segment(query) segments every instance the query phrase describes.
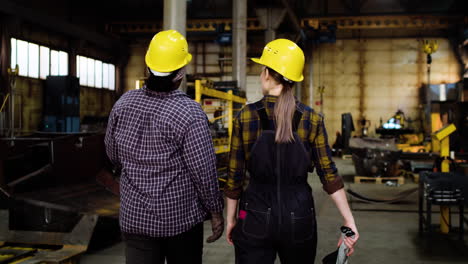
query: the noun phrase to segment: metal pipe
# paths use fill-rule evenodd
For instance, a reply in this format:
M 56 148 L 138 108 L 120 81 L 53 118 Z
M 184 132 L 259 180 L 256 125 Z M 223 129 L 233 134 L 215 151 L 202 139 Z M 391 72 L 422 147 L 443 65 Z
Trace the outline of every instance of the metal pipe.
M 50 158 L 50 163 L 53 164 L 54 164 L 55 161 L 54 156 L 54 141 L 49 141 Z
M 247 40 L 247 0 L 238 0 L 233 2 L 233 17 L 232 30 L 233 34 L 232 47 L 233 56 L 232 65 L 232 76 L 233 80 L 237 80 L 238 86 L 241 90 L 246 90 L 246 62 Z
M 58 138 L 0 138 L 0 141 L 51 141 L 63 138 L 66 138 L 64 137 L 60 137 Z
M 202 43 L 202 64 L 203 74 L 206 74 L 206 48 L 204 40 Z
M 198 43 L 200 42 L 196 42 L 194 43 L 195 47 L 195 50 L 193 56 L 193 61 L 194 69 L 193 74 L 196 75 L 197 75 L 198 59 Z
M 233 129 L 233 103 L 232 99 L 228 101 L 228 128 L 229 144 L 229 148 L 230 150 L 230 145 Z M 229 90 L 228 93 L 231 97 L 233 93 L 233 91 L 231 90 Z
M 309 63 L 309 100 L 308 104 L 311 106 L 313 106 L 314 98 L 314 87 L 313 68 L 313 49 L 311 48 L 309 60 L 308 59 Z M 319 66 L 320 68 L 320 65 Z
M 8 187 L 13 187 L 18 184 L 29 179 L 39 175 L 51 169 L 52 168 L 52 164 L 48 164 L 37 170 L 22 177 L 18 178 L 18 179 L 7 184 Z
M 14 102 L 15 94 L 14 88 L 11 83 L 10 84 L 10 134 L 11 138 L 14 138 L 15 136 L 14 129 L 15 131 L 15 122 L 14 117 L 15 119 L 14 113 L 15 109 L 14 108 L 15 100 Z M 12 78 L 11 75 L 10 78 Z
M 2 106 L 0 108 L 0 112 L 2 112 L 10 95 L 9 93 L 5 96 Z

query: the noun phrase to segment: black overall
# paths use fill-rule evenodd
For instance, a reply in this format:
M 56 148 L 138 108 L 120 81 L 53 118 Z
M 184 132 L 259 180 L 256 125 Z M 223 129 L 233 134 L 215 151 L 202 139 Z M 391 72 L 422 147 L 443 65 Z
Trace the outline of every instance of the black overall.
M 308 170 L 310 162 L 310 156 L 296 132 L 302 114 L 299 110 L 295 111 L 293 122 L 294 141 L 290 143 L 276 144 L 273 123 L 268 117 L 262 102 L 256 104 L 262 127 L 262 132 L 252 148 L 247 168 L 250 175 L 250 182 L 240 201 L 239 219 L 233 231 L 233 240 L 235 245 L 236 263 L 241 264 L 249 263 L 256 264 L 273 264 L 277 253 L 282 264 L 289 264 L 314 263 L 316 251 L 317 236 L 313 197 L 311 188 L 307 182 Z

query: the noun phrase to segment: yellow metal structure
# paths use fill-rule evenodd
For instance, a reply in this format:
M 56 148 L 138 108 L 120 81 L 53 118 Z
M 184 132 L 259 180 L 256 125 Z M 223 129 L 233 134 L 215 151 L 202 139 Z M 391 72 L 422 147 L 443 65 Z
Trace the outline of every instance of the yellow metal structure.
M 441 141 L 446 138 L 451 134 L 456 131 L 456 128 L 454 124 L 451 124 L 444 127 L 433 133 L 433 138 L 438 140 Z M 442 153 L 441 156 L 444 156 Z M 449 154 L 445 155 L 448 156 L 448 155 Z
M 439 46 L 437 41 L 435 40 L 425 40 L 423 44 L 423 52 L 427 54 L 431 54 L 436 52 L 438 50 L 438 46 Z
M 441 121 L 439 113 L 431 113 L 431 129 L 432 133 L 435 133 L 443 127 L 442 121 Z M 431 151 L 434 152 L 440 152 L 440 141 L 433 137 L 432 136 L 431 144 L 432 142 L 432 147 Z
M 331 17 L 309 18 L 305 18 L 301 20 L 301 26 L 314 28 L 325 27 L 329 25 L 336 25 L 337 29 L 377 29 L 400 28 L 428 28 L 432 29 L 441 28 L 448 28 L 459 23 L 463 23 L 463 16 L 446 16 L 424 15 L 383 15 L 381 16 L 347 16 Z
M 406 144 L 397 144 L 397 148 L 402 151 L 405 152 L 419 153 L 420 152 L 429 152 L 430 147 L 425 145 L 413 145 L 405 143 Z
M 404 134 L 399 136 L 400 143 L 396 145 L 398 149 L 403 151 L 404 152 L 430 152 L 431 150 L 431 145 L 426 142 L 424 142 L 424 134 L 420 133 L 416 133 L 418 134 Z
M 203 95 L 223 100 L 227 102 L 227 106 L 224 110 L 228 112 L 225 115 L 211 119 L 210 121 L 213 121 L 217 119 L 228 117 L 228 138 L 213 139 L 216 154 L 226 153 L 230 151 L 230 144 L 233 127 L 234 103 L 246 104 L 247 99 L 233 94 L 231 90 L 226 93 L 212 88 L 212 82 L 205 80 L 195 80 L 195 101 L 201 104 L 204 110 L 209 109 L 213 107 L 203 105 L 202 100 Z
M 440 150 L 440 156 L 443 160 L 441 164 L 441 172 L 450 172 L 450 162 L 448 158 L 450 154 L 450 148 L 449 135 L 456 131 L 456 128 L 454 124 L 450 124 L 440 129 L 432 134 L 432 137 L 434 140 L 439 142 Z M 440 228 L 442 233 L 446 234 L 449 232 L 450 214 L 450 210 L 448 206 L 441 206 L 440 209 L 441 214 L 440 223 Z

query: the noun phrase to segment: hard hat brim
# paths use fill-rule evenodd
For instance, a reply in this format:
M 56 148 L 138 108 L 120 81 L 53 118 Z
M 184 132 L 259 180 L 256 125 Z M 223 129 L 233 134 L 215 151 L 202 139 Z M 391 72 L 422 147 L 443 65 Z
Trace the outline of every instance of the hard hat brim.
M 187 65 L 191 62 L 192 58 L 192 56 L 189 52 L 185 58 L 184 62 L 177 66 L 173 68 L 161 68 L 153 64 L 150 59 L 148 53 L 146 53 L 145 58 L 146 65 L 151 69 L 155 71 L 164 73 L 167 72 L 172 72 L 181 68 Z
M 261 59 L 259 58 L 251 58 L 251 60 L 259 64 L 265 65 L 261 62 Z
M 261 58 L 252 58 L 250 59 L 256 63 L 269 67 L 276 71 L 277 71 L 277 70 L 267 65 L 263 62 L 262 62 Z M 301 75 L 299 79 L 294 79 L 290 78 L 290 80 L 295 82 L 299 82 L 303 81 L 304 78 L 302 74 Z

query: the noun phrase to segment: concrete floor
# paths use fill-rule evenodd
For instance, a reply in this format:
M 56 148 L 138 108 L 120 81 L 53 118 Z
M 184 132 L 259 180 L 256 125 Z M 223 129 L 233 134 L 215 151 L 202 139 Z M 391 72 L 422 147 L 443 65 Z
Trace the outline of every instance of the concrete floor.
M 402 205 L 374 205 L 370 210 L 353 210 L 360 235 L 360 239 L 355 249 L 355 254 L 350 258 L 350 263 L 374 263 L 385 264 L 406 263 L 419 264 L 468 263 L 468 231 L 465 235 L 465 243 L 460 242 L 454 235 L 436 235 L 420 237 L 418 232 L 417 196 L 413 195 L 411 199 Z M 308 178 L 314 190 L 318 225 L 319 241 L 318 245 L 316 263 L 321 263 L 321 258 L 335 249 L 339 234 L 339 228 L 343 222 L 339 213 L 331 200 L 321 188 L 318 178 L 315 173 Z M 213 244 L 204 244 L 204 264 L 234 264 L 234 250 L 225 240 L 225 236 Z M 98 264 L 109 263 L 116 264 L 125 263 L 123 242 L 99 251 L 85 254 L 81 260 L 81 264 Z M 352 184 L 354 172 L 352 161 L 336 159 L 337 166 L 346 183 L 346 188 L 359 187 Z M 378 196 L 386 186 L 371 184 L 366 184 L 367 195 Z M 398 191 L 399 189 L 418 186 L 408 179 L 404 187 L 387 187 Z M 205 235 L 209 234 L 211 228 L 208 221 L 205 225 Z M 455 214 L 453 223 L 455 227 L 459 224 Z M 406 212 L 401 212 L 404 206 Z M 437 214 L 433 215 L 437 221 Z M 379 210 L 381 206 L 385 210 Z

